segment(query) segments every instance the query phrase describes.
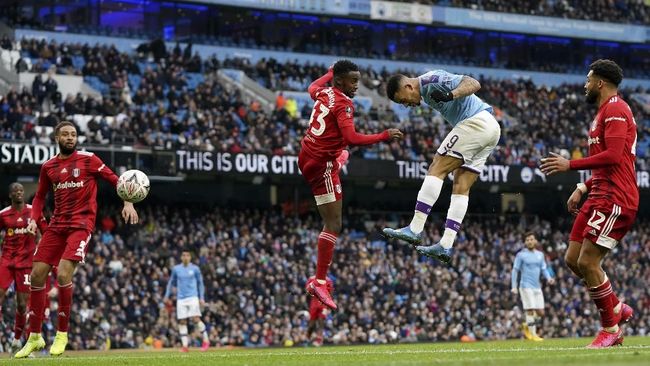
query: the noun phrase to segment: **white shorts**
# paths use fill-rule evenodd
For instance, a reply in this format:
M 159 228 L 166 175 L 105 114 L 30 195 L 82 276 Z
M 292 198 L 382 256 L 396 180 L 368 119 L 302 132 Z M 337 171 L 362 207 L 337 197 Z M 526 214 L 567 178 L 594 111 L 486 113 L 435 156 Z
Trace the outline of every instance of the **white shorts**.
M 495 148 L 499 140 L 501 131 L 500 127 L 498 123 L 491 113 L 486 110 L 460 122 L 450 131 L 441 144 L 437 151 L 439 155 L 447 155 L 461 159 L 465 162 L 462 167 L 480 174 L 489 156 Z
M 544 300 L 543 293 L 541 289 L 531 288 L 519 288 L 519 292 L 521 297 L 523 308 L 524 310 L 535 309 L 544 309 Z
M 201 317 L 200 303 L 198 297 L 190 297 L 186 298 L 177 300 L 177 319 L 186 319 L 192 317 Z

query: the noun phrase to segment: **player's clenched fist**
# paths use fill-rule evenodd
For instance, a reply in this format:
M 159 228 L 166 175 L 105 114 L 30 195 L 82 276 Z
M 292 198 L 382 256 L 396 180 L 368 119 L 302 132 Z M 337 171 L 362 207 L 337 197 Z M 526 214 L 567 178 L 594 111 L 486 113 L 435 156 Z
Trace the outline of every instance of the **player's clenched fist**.
M 397 140 L 401 140 L 403 137 L 404 136 L 402 132 L 398 129 L 397 129 L 392 128 L 387 130 L 391 141 Z

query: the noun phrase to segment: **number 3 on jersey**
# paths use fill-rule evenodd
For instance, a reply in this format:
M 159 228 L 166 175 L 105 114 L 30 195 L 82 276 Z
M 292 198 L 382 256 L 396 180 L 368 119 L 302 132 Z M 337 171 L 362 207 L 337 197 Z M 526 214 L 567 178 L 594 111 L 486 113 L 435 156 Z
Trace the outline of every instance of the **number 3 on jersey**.
M 314 107 L 311 114 L 310 119 L 311 126 L 310 131 L 315 136 L 321 136 L 325 132 L 326 124 L 324 118 L 329 114 L 330 110 L 324 105 L 319 101 L 318 101 Z M 314 122 L 314 117 L 318 123 L 318 128 L 315 127 Z

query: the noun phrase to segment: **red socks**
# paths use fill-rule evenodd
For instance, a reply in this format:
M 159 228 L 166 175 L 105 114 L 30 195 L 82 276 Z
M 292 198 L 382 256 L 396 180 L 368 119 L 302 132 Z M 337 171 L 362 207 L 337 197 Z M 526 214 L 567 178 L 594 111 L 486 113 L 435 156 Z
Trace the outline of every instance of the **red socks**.
M 72 282 L 66 285 L 59 285 L 59 302 L 57 320 L 57 330 L 61 332 L 67 332 L 69 323 L 71 304 L 72 302 L 73 286 Z
M 336 245 L 337 237 L 335 233 L 328 232 L 326 231 L 322 231 L 319 236 L 318 241 L 318 249 L 316 271 L 316 280 L 326 280 L 327 275 L 329 267 L 332 261 L 335 245 Z
M 16 311 L 15 315 L 14 330 L 14 338 L 17 340 L 21 339 L 25 325 L 26 321 L 26 313 L 21 313 L 17 311 Z
M 614 312 L 614 307 L 618 304 L 618 300 L 612 289 L 610 281 L 607 279 L 604 283 L 594 288 L 589 288 L 589 293 L 592 299 L 598 308 L 601 320 L 601 324 L 603 328 L 614 327 L 618 322 L 618 318 Z
M 44 308 L 46 297 L 47 292 L 45 287 L 33 287 L 33 286 L 29 289 L 31 290 L 29 306 L 29 329 L 30 333 L 35 333 L 40 334 L 42 329 L 42 322 L 44 314 Z

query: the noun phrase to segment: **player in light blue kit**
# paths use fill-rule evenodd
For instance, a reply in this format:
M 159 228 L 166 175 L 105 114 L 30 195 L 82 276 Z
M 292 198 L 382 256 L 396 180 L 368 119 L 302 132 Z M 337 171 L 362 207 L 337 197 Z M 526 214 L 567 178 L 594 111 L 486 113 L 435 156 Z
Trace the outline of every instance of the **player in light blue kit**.
M 500 137 L 500 126 L 493 116 L 493 108 L 474 95 L 481 87 L 478 81 L 469 76 L 452 74 L 442 70 L 434 70 L 416 78 L 412 78 L 399 74 L 390 77 L 387 84 L 387 95 L 394 102 L 407 106 L 419 106 L 422 100 L 432 108 L 440 112 L 443 118 L 454 127 L 446 137 L 438 149 L 418 194 L 413 218 L 409 226 L 398 229 L 386 228 L 382 231 L 387 237 L 401 239 L 415 246 L 420 253 L 437 259 L 447 264 L 451 262 L 452 247 L 467 210 L 470 190 L 484 166 L 487 159 L 497 144 Z M 446 176 L 452 172 L 454 176 L 452 193 L 444 233 L 439 243 L 429 246 L 422 246 L 421 234 L 432 207 L 438 199 Z
M 191 253 L 189 249 L 184 249 L 181 255 L 181 264 L 175 265 L 172 270 L 171 276 L 167 285 L 164 300 L 165 304 L 171 296 L 173 287 L 177 288 L 176 296 L 177 300 L 177 316 L 182 344 L 181 352 L 188 352 L 189 341 L 188 332 L 187 318 L 193 318 L 196 327 L 202 334 L 203 340 L 201 350 L 206 351 L 209 347 L 209 339 L 205 324 L 201 321 L 201 309 L 204 305 L 204 295 L 205 291 L 203 279 L 199 267 L 191 263 Z
M 537 328 L 536 324 L 540 321 L 544 311 L 544 300 L 540 280 L 540 275 L 542 272 L 548 283 L 552 285 L 554 281 L 547 267 L 543 253 L 535 248 L 538 243 L 534 233 L 529 232 L 524 235 L 526 249 L 523 249 L 516 254 L 511 277 L 511 291 L 515 294 L 519 293 L 521 297 L 523 308 L 526 313 L 526 322 L 522 325 L 526 339 L 536 341 L 541 341 L 544 339 L 537 335 Z M 519 285 L 517 279 L 518 273 L 521 273 Z

